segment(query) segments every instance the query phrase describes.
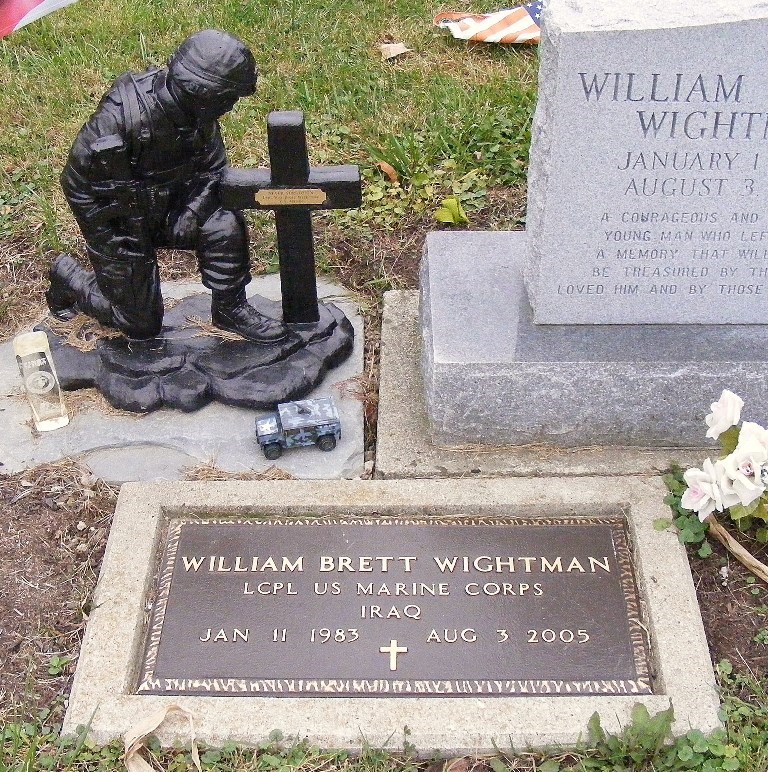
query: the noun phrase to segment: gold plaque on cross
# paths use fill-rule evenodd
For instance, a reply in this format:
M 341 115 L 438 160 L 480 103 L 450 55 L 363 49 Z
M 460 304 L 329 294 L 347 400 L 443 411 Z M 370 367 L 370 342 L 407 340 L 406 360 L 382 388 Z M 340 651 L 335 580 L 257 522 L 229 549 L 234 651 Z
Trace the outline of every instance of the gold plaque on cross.
M 258 191 L 255 195 L 255 202 L 261 206 L 267 207 L 272 206 L 309 205 L 317 205 L 325 203 L 327 198 L 326 193 L 322 190 L 317 188 L 301 189 L 296 188 L 292 189 L 269 188 Z

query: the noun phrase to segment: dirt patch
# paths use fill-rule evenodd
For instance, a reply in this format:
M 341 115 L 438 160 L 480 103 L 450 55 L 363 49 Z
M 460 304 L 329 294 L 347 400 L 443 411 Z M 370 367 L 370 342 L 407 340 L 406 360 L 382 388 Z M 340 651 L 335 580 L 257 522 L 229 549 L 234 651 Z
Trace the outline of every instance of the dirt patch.
M 719 543 L 710 540 L 713 548 L 713 555 L 705 559 L 700 559 L 692 552 L 689 557 L 708 642 L 714 663 L 727 658 L 732 664 L 735 671 L 763 678 L 768 674 L 768 587 L 731 556 Z M 766 550 L 747 540 L 743 535 L 731 530 L 732 535 L 744 544 L 754 556 L 764 563 L 768 561 Z
M 65 462 L 0 480 L 0 553 L 4 557 L 0 563 L 0 668 L 0 717 L 20 705 L 30 711 L 50 705 L 59 695 L 67 692 L 76 661 L 116 499 L 116 492 L 72 462 Z
M 318 223 L 318 235 L 330 253 L 327 259 L 327 268 L 343 286 L 365 295 L 374 307 L 380 303 L 382 292 L 392 289 L 414 289 L 418 287 L 419 270 L 426 234 L 451 227 L 440 225 L 433 217 L 431 211 L 419 215 L 411 214 L 391 228 L 373 228 L 369 231 L 358 228 L 352 233 L 346 233 L 334 226 L 323 227 L 322 223 Z M 524 221 L 525 211 L 525 193 L 523 189 L 497 188 L 488 191 L 486 204 L 481 212 L 472 213 L 470 224 L 455 229 L 459 230 L 489 230 L 520 229 Z

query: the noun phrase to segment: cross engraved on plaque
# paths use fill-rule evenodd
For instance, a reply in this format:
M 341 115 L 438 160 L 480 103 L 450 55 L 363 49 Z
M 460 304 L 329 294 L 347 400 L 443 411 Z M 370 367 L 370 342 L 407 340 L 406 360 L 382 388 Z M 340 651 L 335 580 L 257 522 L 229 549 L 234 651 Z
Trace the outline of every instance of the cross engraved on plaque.
M 290 324 L 312 324 L 319 320 L 311 214 L 312 209 L 356 208 L 361 204 L 362 194 L 359 167 L 352 165 L 311 167 L 309 163 L 303 111 L 273 111 L 267 117 L 270 169 L 227 169 L 220 180 L 219 189 L 222 206 L 229 209 L 273 209 L 275 213 L 282 295 L 283 321 Z
M 380 653 L 387 653 L 390 655 L 389 666 L 390 671 L 397 671 L 397 655 L 403 653 L 408 653 L 408 647 L 399 647 L 397 644 L 397 639 L 391 641 L 388 647 L 383 646 L 379 648 Z

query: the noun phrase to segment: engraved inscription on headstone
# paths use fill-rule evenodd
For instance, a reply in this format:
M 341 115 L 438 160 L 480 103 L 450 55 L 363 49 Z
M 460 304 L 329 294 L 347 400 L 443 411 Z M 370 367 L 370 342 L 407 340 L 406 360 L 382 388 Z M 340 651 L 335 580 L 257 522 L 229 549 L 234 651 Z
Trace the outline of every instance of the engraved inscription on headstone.
M 764 323 L 768 284 L 768 152 L 768 80 L 759 46 L 742 45 L 744 40 L 760 40 L 765 33 L 765 20 L 736 24 L 721 20 L 719 5 L 677 24 L 655 28 L 644 6 L 624 0 L 609 12 L 614 27 L 604 19 L 605 3 L 588 0 L 578 15 L 565 0 L 553 0 L 548 9 L 558 40 L 546 40 L 542 54 L 541 94 L 535 123 L 528 228 L 533 237 L 533 261 L 528 276 L 538 323 Z
M 624 521 L 619 517 L 579 519 L 312 519 L 272 521 L 171 520 L 139 684 L 138 693 L 247 694 L 527 695 L 626 694 L 652 693 L 646 639 Z

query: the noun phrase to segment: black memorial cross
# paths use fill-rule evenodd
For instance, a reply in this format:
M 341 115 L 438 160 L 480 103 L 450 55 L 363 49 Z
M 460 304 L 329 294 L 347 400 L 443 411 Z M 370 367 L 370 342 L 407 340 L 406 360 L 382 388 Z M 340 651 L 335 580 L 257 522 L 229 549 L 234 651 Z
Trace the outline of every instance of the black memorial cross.
M 267 116 L 268 146 L 271 169 L 226 169 L 220 181 L 220 195 L 223 208 L 231 209 L 273 209 L 275 214 L 282 294 L 283 322 L 291 324 L 315 323 L 319 320 L 311 214 L 313 209 L 355 208 L 361 204 L 362 197 L 359 167 L 352 165 L 311 167 L 309 163 L 303 111 L 274 111 Z

